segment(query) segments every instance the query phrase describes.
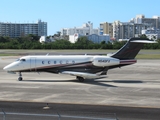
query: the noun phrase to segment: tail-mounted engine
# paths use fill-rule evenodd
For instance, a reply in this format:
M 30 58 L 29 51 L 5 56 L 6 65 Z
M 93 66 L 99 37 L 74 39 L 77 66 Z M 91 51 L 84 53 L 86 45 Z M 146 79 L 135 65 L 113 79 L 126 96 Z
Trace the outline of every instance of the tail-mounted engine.
M 96 56 L 93 58 L 93 62 L 92 62 L 94 66 L 103 67 L 117 65 L 119 65 L 120 62 L 119 59 L 113 58 L 106 56 Z

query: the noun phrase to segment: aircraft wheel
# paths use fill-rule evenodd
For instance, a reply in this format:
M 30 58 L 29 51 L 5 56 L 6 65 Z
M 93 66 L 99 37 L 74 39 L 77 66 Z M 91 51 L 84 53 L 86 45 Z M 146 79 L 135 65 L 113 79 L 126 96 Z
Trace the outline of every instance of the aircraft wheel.
M 24 78 L 20 77 L 19 76 L 18 81 L 22 81 L 23 79 Z
M 77 76 L 77 78 L 79 81 L 80 82 L 84 82 L 84 78 L 82 77 Z

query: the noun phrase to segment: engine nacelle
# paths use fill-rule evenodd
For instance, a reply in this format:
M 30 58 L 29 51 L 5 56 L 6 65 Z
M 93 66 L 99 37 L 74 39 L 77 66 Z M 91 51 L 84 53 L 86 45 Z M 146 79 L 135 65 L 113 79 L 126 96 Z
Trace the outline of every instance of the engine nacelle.
M 113 58 L 106 56 L 94 56 L 93 61 L 94 62 L 92 62 L 94 66 L 103 67 L 117 65 L 119 65 L 120 62 L 119 59 Z

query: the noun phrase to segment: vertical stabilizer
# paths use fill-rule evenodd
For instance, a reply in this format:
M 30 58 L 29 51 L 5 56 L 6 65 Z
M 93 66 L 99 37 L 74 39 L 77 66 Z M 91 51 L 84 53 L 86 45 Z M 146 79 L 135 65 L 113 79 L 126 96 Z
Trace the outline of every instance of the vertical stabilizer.
M 141 48 L 142 48 L 145 43 L 155 43 L 157 42 L 144 38 L 146 39 L 142 38 L 131 38 L 122 48 L 112 55 L 111 56 L 111 57 L 116 58 L 122 60 L 130 59 L 134 59 L 139 52 Z

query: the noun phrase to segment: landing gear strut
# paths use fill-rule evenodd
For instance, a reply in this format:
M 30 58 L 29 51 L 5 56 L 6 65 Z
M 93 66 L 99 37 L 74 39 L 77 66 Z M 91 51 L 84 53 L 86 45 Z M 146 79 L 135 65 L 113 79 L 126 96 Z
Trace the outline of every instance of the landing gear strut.
M 23 80 L 21 72 L 19 72 L 19 76 L 18 81 L 22 81 Z
M 84 78 L 82 77 L 77 76 L 77 80 L 79 80 L 79 82 L 84 82 Z

